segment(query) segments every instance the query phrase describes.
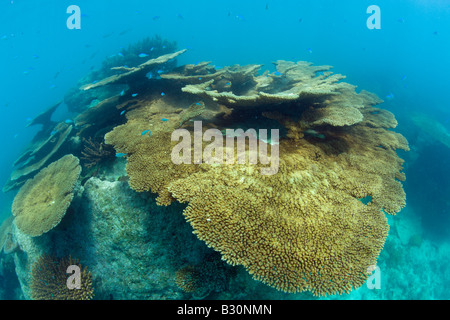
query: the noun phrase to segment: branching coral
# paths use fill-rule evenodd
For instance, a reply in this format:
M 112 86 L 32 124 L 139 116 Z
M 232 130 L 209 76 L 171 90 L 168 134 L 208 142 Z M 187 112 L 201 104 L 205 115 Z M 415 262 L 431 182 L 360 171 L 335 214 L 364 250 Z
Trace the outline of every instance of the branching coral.
M 78 158 L 72 155 L 67 155 L 43 169 L 32 179 L 28 180 L 18 193 L 13 202 L 12 209 L 17 227 L 24 233 L 33 237 L 42 235 L 52 229 L 59 224 L 71 202 L 73 197 L 73 190 L 81 171 Z
M 83 161 L 84 166 L 88 168 L 94 167 L 103 161 L 113 158 L 115 153 L 113 148 L 109 145 L 102 142 L 92 140 L 90 136 L 88 140 L 83 138 L 84 146 L 84 150 L 81 152 L 83 156 L 79 158 Z
M 37 259 L 32 268 L 31 273 L 31 283 L 30 281 L 31 296 L 33 300 L 90 300 L 94 297 L 94 292 L 92 284 L 92 276 L 85 266 L 84 268 L 80 265 L 78 260 L 71 257 L 58 258 L 50 255 L 42 255 Z M 67 283 L 70 275 L 67 272 L 69 266 L 78 266 L 80 269 L 80 288 L 69 288 Z

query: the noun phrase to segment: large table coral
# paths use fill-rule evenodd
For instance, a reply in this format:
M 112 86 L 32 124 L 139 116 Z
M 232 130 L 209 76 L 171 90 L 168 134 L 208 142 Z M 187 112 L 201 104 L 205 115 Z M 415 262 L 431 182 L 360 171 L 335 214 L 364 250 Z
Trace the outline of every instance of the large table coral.
M 138 98 L 132 105 L 124 103 L 117 108 L 127 108 L 127 122 L 117 127 L 105 136 L 105 141 L 115 147 L 117 152 L 126 154 L 130 187 L 137 191 L 151 191 L 159 194 L 158 203 L 165 206 L 174 201 L 189 203 L 184 214 L 199 238 L 222 255 L 223 259 L 234 265 L 243 265 L 253 277 L 280 290 L 291 292 L 309 291 L 318 296 L 347 292 L 364 284 L 383 246 L 389 229 L 384 212 L 395 215 L 406 203 L 401 181 L 405 179 L 402 169 L 403 160 L 397 156 L 396 149 L 408 150 L 408 143 L 403 136 L 391 130 L 398 124 L 391 112 L 373 107 L 383 102 L 373 94 L 363 91 L 356 93 L 355 87 L 340 81 L 345 77 L 329 73 L 330 66 L 314 67 L 310 63 L 277 61 L 277 74 L 257 74 L 260 65 L 226 67 L 218 71 L 206 63 L 181 67 L 165 77 L 164 84 L 173 91 L 172 95 L 162 97 L 150 92 Z M 224 130 L 231 126 L 277 128 L 284 132 L 279 142 L 279 167 L 276 175 L 260 175 L 261 164 L 174 164 L 170 154 L 177 142 L 170 140 L 173 129 L 184 128 L 194 136 L 192 120 L 202 120 L 204 131 L 209 128 Z M 202 140 L 203 150 L 207 144 Z

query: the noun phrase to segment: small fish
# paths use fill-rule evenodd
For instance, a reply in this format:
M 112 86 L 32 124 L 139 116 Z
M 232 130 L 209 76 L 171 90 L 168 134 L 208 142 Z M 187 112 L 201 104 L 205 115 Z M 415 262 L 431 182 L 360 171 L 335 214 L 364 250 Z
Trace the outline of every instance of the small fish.
M 165 96 L 165 93 L 163 92 L 161 92 L 161 96 Z
M 39 57 L 38 55 L 34 54 L 33 53 L 33 58 L 36 59 L 40 58 Z
M 151 18 L 155 21 L 161 18 L 159 17 L 161 16 L 155 15 L 157 16 L 154 16 Z
M 273 75 L 277 76 L 281 76 L 283 74 L 281 72 L 277 71 L 273 73 L 275 74 Z
M 231 82 L 228 82 L 224 84 L 227 86 L 231 86 Z
M 121 117 L 124 113 L 125 115 L 126 110 L 124 110 L 120 113 Z
M 405 75 L 403 76 L 402 76 L 401 80 L 404 80 L 408 77 Z
M 198 102 L 195 104 L 201 106 L 202 104 Z
M 312 54 L 311 53 L 313 52 L 311 48 L 309 48 L 307 49 L 308 53 Z
M 138 93 L 134 93 L 133 95 L 132 93 L 132 97 L 134 97 L 138 96 Z
M 146 76 L 148 79 L 152 79 L 153 76 L 151 72 L 150 72 L 146 74 Z
M 197 79 L 201 81 L 202 79 L 202 77 L 200 77 Z
M 120 96 L 123 96 L 125 92 L 125 90 L 122 90 L 120 94 Z
M 385 96 L 387 97 L 385 98 L 390 99 L 394 99 L 394 94 L 391 93 Z
M 404 23 L 405 21 L 405 19 L 403 18 L 399 18 L 397 21 L 400 23 Z
M 66 119 L 64 122 L 67 124 L 72 124 L 73 122 L 74 121 L 70 119 Z
M 153 47 L 149 50 L 152 51 L 154 50 L 154 47 Z
M 141 137 L 142 136 L 150 132 L 150 130 L 145 130 L 141 133 Z
M 298 21 L 300 23 L 304 20 L 301 18 L 299 18 Z
M 156 71 L 158 72 L 156 73 L 160 74 L 164 73 L 164 70 L 161 69 Z
M 177 15 L 176 15 L 178 19 L 183 20 L 184 19 L 182 15 L 178 13 Z
M 123 53 L 119 52 L 117 55 L 121 57 L 124 57 Z
M 141 58 L 148 57 L 149 55 L 144 53 L 140 53 L 138 56 Z
M 119 158 L 124 156 L 128 154 L 124 153 L 116 153 L 116 157 Z
M 166 122 L 170 120 L 166 118 L 162 118 L 161 121 Z
M 433 31 L 433 35 L 438 35 L 438 32 L 436 30 L 434 33 Z
M 241 21 L 245 19 L 244 18 L 242 15 L 236 15 L 236 19 L 241 20 Z

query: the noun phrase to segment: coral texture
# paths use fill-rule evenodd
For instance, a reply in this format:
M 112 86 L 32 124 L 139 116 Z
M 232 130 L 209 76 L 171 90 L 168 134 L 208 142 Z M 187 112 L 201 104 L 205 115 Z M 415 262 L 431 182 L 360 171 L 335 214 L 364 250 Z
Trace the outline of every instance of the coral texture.
M 92 276 L 85 266 L 84 268 L 80 265 L 78 260 L 71 257 L 58 258 L 50 255 L 42 255 L 37 259 L 32 268 L 31 273 L 31 281 L 30 285 L 31 291 L 31 298 L 34 300 L 91 300 L 94 295 L 94 291 L 92 283 Z M 74 288 L 70 289 L 67 284 L 70 274 L 67 273 L 68 267 L 76 264 L 80 269 L 80 282 L 81 288 Z
M 365 91 L 356 94 L 354 86 L 340 81 L 345 77 L 329 73 L 330 66 L 313 67 L 310 63 L 277 61 L 277 74 L 256 75 L 260 65 L 224 67 L 219 73 L 203 64 L 201 72 L 209 76 L 204 79 L 191 67 L 179 68 L 165 79 L 178 84 L 188 83 L 176 97 L 145 101 L 145 96 L 127 112 L 127 123 L 119 126 L 105 136 L 105 140 L 119 152 L 127 154 L 127 171 L 131 188 L 137 191 L 151 191 L 158 194 L 157 204 L 167 205 L 176 200 L 188 204 L 184 214 L 198 238 L 222 254 L 222 258 L 232 265 L 243 265 L 254 278 L 280 290 L 290 292 L 309 291 L 318 296 L 347 292 L 362 285 L 368 276 L 366 268 L 375 265 L 389 229 L 384 212 L 395 214 L 405 206 L 405 194 L 400 181 L 405 179 L 402 169 L 403 160 L 395 153 L 397 149 L 408 150 L 408 143 L 403 136 L 391 130 L 397 125 L 392 113 L 372 107 L 382 102 L 378 97 Z M 200 115 L 205 128 L 226 129 L 229 123 L 237 125 L 258 119 L 267 119 L 272 127 L 282 128 L 286 133 L 279 142 L 279 169 L 277 174 L 266 176 L 260 174 L 261 164 L 218 165 L 200 164 L 174 164 L 171 159 L 171 151 L 174 145 L 170 133 L 178 127 L 184 128 L 194 135 L 190 121 L 180 121 L 187 109 L 176 109 L 181 101 L 188 101 L 194 97 L 201 97 L 206 108 Z M 146 130 L 152 130 L 151 136 L 141 135 Z M 232 150 L 237 157 L 237 148 L 226 146 Z M 371 199 L 367 204 L 362 203 L 363 198 Z M 193 79 L 193 74 L 199 78 L 200 84 Z
M 73 197 L 73 190 L 81 171 L 78 158 L 72 155 L 67 155 L 43 169 L 32 179 L 28 180 L 18 193 L 13 202 L 12 209 L 17 227 L 25 234 L 35 237 L 47 232 L 59 224 L 71 202 Z

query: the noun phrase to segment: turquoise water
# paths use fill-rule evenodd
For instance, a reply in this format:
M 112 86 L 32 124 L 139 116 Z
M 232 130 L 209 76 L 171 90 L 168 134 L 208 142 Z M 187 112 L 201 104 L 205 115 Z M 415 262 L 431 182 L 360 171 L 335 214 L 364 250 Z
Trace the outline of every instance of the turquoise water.
M 157 35 L 169 41 L 175 41 L 177 50 L 188 49 L 186 53 L 177 58 L 177 65 L 193 64 L 206 60 L 217 66 L 260 64 L 273 73 L 275 60 L 309 61 L 317 65 L 331 65 L 333 72 L 346 75 L 345 81 L 379 96 L 385 102 L 380 106 L 394 114 L 398 122 L 396 130 L 407 138 L 411 151 L 397 151 L 404 160 L 406 207 L 395 216 L 388 216 L 390 232 L 378 261 L 382 278 L 381 289 L 372 290 L 364 286 L 346 295 L 330 297 L 338 299 L 449 299 L 450 266 L 450 106 L 448 102 L 450 34 L 450 4 L 447 0 L 349 1 L 264 1 L 102 1 L 51 1 L 11 0 L 0 3 L 0 58 L 1 64 L 0 95 L 2 154 L 0 161 L 0 181 L 3 186 L 10 177 L 14 163 L 39 130 L 39 126 L 25 127 L 33 118 L 60 100 L 85 76 L 101 67 L 103 61 L 142 39 Z M 0 194 L 0 221 L 11 215 L 11 205 L 17 190 Z M 66 24 L 71 14 L 66 12 L 70 4 L 80 7 L 80 29 L 69 29 Z M 366 9 L 371 5 L 377 5 L 381 11 L 379 18 L 381 29 L 369 29 L 367 23 L 371 15 Z M 73 119 L 75 114 L 63 103 L 52 116 L 54 121 Z M 7 281 L 0 281 L 0 285 L 15 286 Z M 270 293 L 263 298 L 281 298 Z M 24 298 L 18 294 L 12 298 Z

